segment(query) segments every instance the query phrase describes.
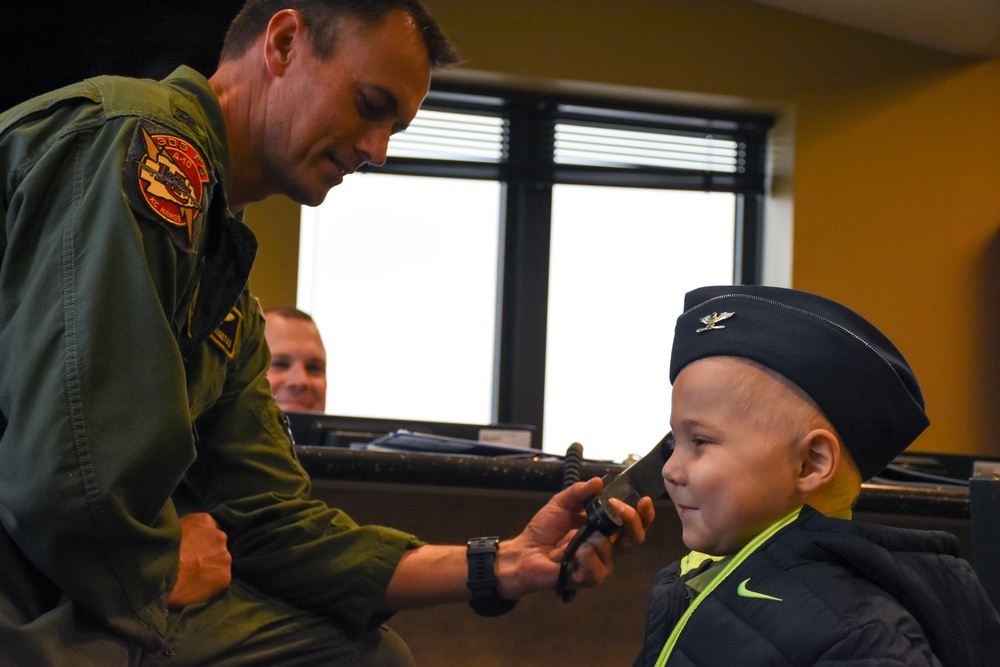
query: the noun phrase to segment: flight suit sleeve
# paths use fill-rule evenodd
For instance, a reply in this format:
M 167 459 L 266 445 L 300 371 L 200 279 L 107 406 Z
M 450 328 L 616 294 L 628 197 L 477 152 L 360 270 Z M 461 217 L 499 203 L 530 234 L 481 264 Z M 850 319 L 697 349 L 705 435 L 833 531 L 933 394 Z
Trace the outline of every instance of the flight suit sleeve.
M 94 104 L 62 105 L 0 133 L 0 150 L 6 215 L 0 281 L 0 407 L 5 424 L 0 442 L 0 520 L 12 540 L 43 576 L 106 627 L 147 647 L 157 646 L 166 631 L 166 598 L 175 581 L 180 530 L 170 495 L 195 457 L 183 366 L 172 325 L 184 278 L 195 266 L 166 235 L 138 220 L 123 191 L 122 173 L 136 129 L 135 119 L 107 121 Z
M 212 391 L 213 375 L 222 384 L 217 401 L 197 422 L 199 456 L 184 482 L 203 507 L 211 510 L 229 536 L 234 575 L 255 586 L 258 590 L 304 609 L 328 615 L 355 632 L 381 620 L 376 611 L 401 555 L 421 543 L 413 536 L 388 528 L 358 525 L 344 513 L 309 498 L 309 480 L 296 458 L 279 410 L 274 403 L 266 377 L 270 357 L 263 337 L 263 320 L 255 300 L 245 293 L 232 317 L 242 323 L 232 361 L 220 364 L 227 354 L 217 339 L 203 346 L 201 370 L 188 369 L 192 377 L 201 377 L 206 391 Z

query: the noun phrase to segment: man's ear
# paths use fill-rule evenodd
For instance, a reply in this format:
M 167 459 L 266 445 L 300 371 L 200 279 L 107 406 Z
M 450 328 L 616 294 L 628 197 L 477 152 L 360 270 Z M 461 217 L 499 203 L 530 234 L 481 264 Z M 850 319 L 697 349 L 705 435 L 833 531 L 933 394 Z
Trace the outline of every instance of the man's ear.
M 803 494 L 810 494 L 824 487 L 834 480 L 842 462 L 842 449 L 838 438 L 829 430 L 820 428 L 811 431 L 800 439 L 796 444 L 799 460 L 801 466 L 798 481 L 798 491 Z
M 271 17 L 264 35 L 264 54 L 265 64 L 269 73 L 273 76 L 281 76 L 292 61 L 295 52 L 293 47 L 297 48 L 308 41 L 304 19 L 298 11 L 290 9 L 283 9 Z

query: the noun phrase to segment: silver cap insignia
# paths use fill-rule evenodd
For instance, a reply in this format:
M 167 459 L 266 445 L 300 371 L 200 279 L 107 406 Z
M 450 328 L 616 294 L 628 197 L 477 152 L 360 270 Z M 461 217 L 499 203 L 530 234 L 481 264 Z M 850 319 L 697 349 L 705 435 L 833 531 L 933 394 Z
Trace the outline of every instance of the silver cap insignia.
M 705 325 L 705 327 L 697 329 L 695 333 L 700 333 L 717 329 L 724 329 L 725 327 L 718 324 L 720 322 L 733 316 L 736 313 L 728 312 L 719 313 L 713 312 L 712 314 L 701 318 L 699 321 Z

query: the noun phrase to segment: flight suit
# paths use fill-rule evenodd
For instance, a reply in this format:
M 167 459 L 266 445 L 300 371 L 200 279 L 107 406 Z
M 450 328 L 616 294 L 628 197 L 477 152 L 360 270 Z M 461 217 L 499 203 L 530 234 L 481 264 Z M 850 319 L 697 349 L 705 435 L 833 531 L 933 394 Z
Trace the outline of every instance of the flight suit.
M 269 362 L 259 307 L 245 286 L 257 247 L 252 232 L 228 210 L 225 191 L 229 158 L 222 110 L 206 79 L 190 68 L 180 68 L 162 82 L 101 76 L 36 98 L 0 114 L 0 169 L 4 226 L 0 239 L 0 567 L 12 576 L 0 576 L 0 663 L 29 655 L 97 654 L 97 664 L 134 663 L 140 655 L 167 650 L 178 621 L 165 605 L 178 573 L 179 516 L 192 511 L 210 511 L 228 535 L 235 582 L 230 594 L 277 603 L 335 624 L 349 641 L 379 626 L 377 607 L 401 555 L 421 542 L 393 529 L 359 526 L 343 513 L 309 498 L 309 479 L 300 466 L 265 377 Z

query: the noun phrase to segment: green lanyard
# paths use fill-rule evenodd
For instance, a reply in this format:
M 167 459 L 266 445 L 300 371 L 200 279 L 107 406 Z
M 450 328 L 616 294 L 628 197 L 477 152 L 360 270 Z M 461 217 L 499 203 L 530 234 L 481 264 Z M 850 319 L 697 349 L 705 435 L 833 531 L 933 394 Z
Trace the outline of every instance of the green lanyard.
M 667 640 L 654 667 L 664 667 L 679 638 L 679 636 L 690 617 L 702 601 L 719 585 L 727 578 L 730 573 L 734 570 L 759 547 L 782 528 L 795 521 L 801 510 L 800 506 L 764 530 L 740 550 L 721 570 L 718 574 L 695 599 L 675 626 Z

